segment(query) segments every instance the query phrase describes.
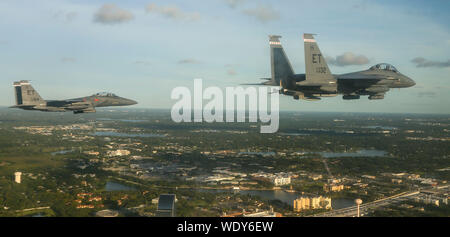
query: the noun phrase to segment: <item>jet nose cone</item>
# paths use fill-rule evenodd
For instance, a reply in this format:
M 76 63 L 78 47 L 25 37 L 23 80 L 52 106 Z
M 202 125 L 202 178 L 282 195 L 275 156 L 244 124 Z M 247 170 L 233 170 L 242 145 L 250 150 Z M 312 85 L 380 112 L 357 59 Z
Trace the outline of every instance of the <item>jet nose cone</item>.
M 408 84 L 410 84 L 407 86 L 411 87 L 416 85 L 415 81 L 409 78 Z
M 128 100 L 128 104 L 130 105 L 134 105 L 139 103 L 133 100 Z

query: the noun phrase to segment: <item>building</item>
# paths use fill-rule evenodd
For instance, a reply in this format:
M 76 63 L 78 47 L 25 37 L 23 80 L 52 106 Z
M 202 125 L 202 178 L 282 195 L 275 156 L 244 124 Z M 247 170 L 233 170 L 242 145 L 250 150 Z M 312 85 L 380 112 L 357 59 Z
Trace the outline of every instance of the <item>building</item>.
M 83 153 L 88 155 L 92 155 L 97 156 L 101 153 L 100 152 L 94 151 L 84 151 Z
M 158 204 L 159 198 L 160 197 L 152 199 L 152 204 Z
M 270 210 L 262 211 L 257 209 L 255 212 L 247 212 L 244 210 L 241 211 L 243 212 L 229 213 L 231 214 L 223 213 L 224 214 L 220 217 L 282 217 L 282 214 L 274 211 L 272 207 Z
M 324 187 L 323 188 L 325 192 L 337 192 L 342 191 L 345 187 L 344 185 L 340 184 L 341 185 L 335 184 L 324 184 Z
M 309 178 L 310 178 L 315 181 L 316 181 L 323 178 L 324 177 L 320 174 L 312 174 L 314 175 L 310 175 Z
M 289 177 L 278 176 L 273 178 L 272 177 L 272 181 L 275 186 L 280 186 L 287 185 L 291 183 L 291 178 Z
M 107 152 L 108 156 L 125 156 L 130 154 L 130 151 L 126 150 L 122 150 L 118 149 L 120 150 L 110 151 Z
M 21 178 L 22 172 L 16 172 L 14 173 L 15 177 L 15 182 L 17 183 L 21 183 Z
M 322 208 L 327 209 L 331 209 L 331 198 L 319 196 L 317 197 L 299 197 L 298 199 L 294 200 L 294 211 L 295 211 L 299 212 L 303 210 L 320 209 Z
M 368 179 L 376 179 L 376 176 L 370 175 L 362 175 L 361 177 Z
M 101 217 L 117 217 L 119 214 L 119 212 L 115 210 L 106 209 L 104 210 L 98 211 L 96 214 L 96 216 Z
M 158 206 L 156 214 L 157 217 L 175 217 L 175 206 L 176 198 L 175 194 L 162 194 L 159 196 L 158 205 Z

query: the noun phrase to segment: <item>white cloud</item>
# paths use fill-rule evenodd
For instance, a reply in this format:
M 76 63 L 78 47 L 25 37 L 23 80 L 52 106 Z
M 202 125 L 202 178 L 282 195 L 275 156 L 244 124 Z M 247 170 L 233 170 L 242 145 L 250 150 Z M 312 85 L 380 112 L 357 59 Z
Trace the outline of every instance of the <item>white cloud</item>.
M 362 55 L 356 55 L 350 52 L 345 52 L 344 54 L 340 55 L 335 58 L 331 57 L 326 57 L 326 59 L 327 63 L 332 65 L 339 66 L 358 65 L 363 65 L 369 63 L 369 59 L 366 56 Z
M 201 62 L 195 59 L 189 58 L 187 59 L 185 59 L 178 61 L 178 64 L 200 64 Z
M 132 64 L 139 65 L 147 66 L 151 65 L 151 63 L 147 61 L 138 60 L 136 61 Z
M 190 13 L 185 12 L 183 11 L 178 7 L 173 5 L 169 6 L 157 6 L 157 5 L 153 3 L 148 5 L 147 4 L 146 11 L 148 13 L 156 13 L 164 16 L 168 18 L 179 20 L 183 20 L 194 21 L 200 19 L 200 14 L 196 12 Z
M 241 5 L 246 1 L 244 0 L 224 0 L 229 7 L 233 9 L 234 9 Z
M 94 22 L 96 22 L 106 24 L 116 24 L 126 22 L 132 20 L 134 17 L 132 13 L 126 10 L 122 9 L 118 7 L 114 4 L 105 4 L 95 13 L 94 18 Z
M 428 60 L 422 57 L 417 57 L 411 60 L 418 68 L 423 67 L 432 67 L 441 68 L 450 67 L 450 59 L 446 61 L 441 62 Z
M 61 62 L 66 63 L 73 63 L 77 60 L 75 58 L 71 57 L 63 57 L 62 59 L 61 57 Z
M 270 21 L 277 20 L 280 18 L 280 14 L 271 7 L 267 6 L 259 6 L 259 7 L 251 9 L 244 10 L 243 12 L 244 14 L 255 18 L 259 21 L 263 23 L 266 23 Z
M 70 22 L 74 20 L 77 17 L 78 13 L 74 11 L 67 12 L 60 10 L 53 14 L 53 17 L 57 19 L 62 19 L 66 22 Z

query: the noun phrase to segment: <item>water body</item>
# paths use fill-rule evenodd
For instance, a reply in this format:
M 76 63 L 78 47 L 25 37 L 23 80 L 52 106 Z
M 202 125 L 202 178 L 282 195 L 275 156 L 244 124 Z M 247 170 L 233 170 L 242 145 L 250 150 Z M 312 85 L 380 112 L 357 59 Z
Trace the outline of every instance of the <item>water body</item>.
M 60 151 L 52 152 L 49 154 L 54 155 L 59 155 L 69 153 L 75 151 L 73 150 L 64 150 Z
M 302 133 L 279 133 L 280 135 L 291 136 L 308 136 L 312 134 Z
M 97 136 L 104 136 L 123 137 L 151 137 L 158 138 L 165 137 L 168 135 L 164 134 L 160 134 L 146 133 L 140 134 L 128 133 L 110 132 L 102 132 L 98 131 L 100 132 L 96 132 L 92 135 Z
M 119 119 L 103 118 L 99 118 L 96 120 L 103 121 L 115 121 L 130 122 L 145 122 L 148 120 L 142 120 L 126 119 Z
M 105 188 L 106 191 L 132 191 L 136 190 L 135 188 L 125 185 L 111 181 L 107 181 Z
M 259 197 L 265 200 L 278 200 L 293 207 L 293 201 L 298 198 L 300 194 L 296 192 L 288 192 L 281 190 L 230 190 L 208 189 L 194 189 L 194 191 L 204 192 L 217 193 L 238 193 L 242 195 L 246 195 L 255 196 Z M 339 209 L 349 207 L 354 205 L 354 200 L 346 198 L 337 198 L 332 200 L 331 204 L 333 209 Z
M 361 135 L 361 133 L 353 130 L 344 131 L 339 131 L 324 129 L 302 129 L 304 130 L 300 130 L 293 132 L 281 132 L 280 135 L 302 136 L 315 135 L 319 135 L 338 136 L 350 136 Z M 367 134 L 366 132 L 365 136 L 374 135 L 372 134 Z
M 322 157 L 327 158 L 349 157 L 386 157 L 389 155 L 386 151 L 378 150 L 358 150 L 360 151 L 352 152 L 312 152 L 308 154 L 320 154 Z
M 380 126 L 376 125 L 374 126 L 366 126 L 361 128 L 377 129 L 390 130 L 395 130 L 399 129 L 397 127 L 387 126 Z
M 274 152 L 240 152 L 239 155 L 254 155 L 269 156 L 274 156 L 277 154 Z
M 265 200 L 278 200 L 293 207 L 293 201 L 298 198 L 301 194 L 294 192 L 288 192 L 281 190 L 240 190 L 218 189 L 191 189 L 192 191 L 197 192 L 220 193 L 238 193 L 242 195 L 246 195 L 255 196 L 259 197 Z M 349 207 L 354 205 L 354 200 L 346 198 L 333 198 L 331 204 L 333 209 L 339 209 Z M 136 190 L 135 188 L 125 185 L 111 181 L 108 181 L 105 186 L 106 191 L 131 191 Z

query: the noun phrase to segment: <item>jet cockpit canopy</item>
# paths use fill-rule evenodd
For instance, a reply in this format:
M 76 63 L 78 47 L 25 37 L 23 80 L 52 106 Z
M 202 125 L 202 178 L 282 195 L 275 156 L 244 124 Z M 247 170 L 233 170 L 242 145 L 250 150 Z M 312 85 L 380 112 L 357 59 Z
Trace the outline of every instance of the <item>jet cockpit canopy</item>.
M 107 92 L 98 92 L 100 93 L 96 93 L 95 96 L 106 97 L 116 97 L 118 96 L 113 93 Z
M 398 71 L 393 65 L 385 63 L 382 63 L 375 65 L 370 68 L 370 70 L 381 70 L 392 71 L 397 73 Z

